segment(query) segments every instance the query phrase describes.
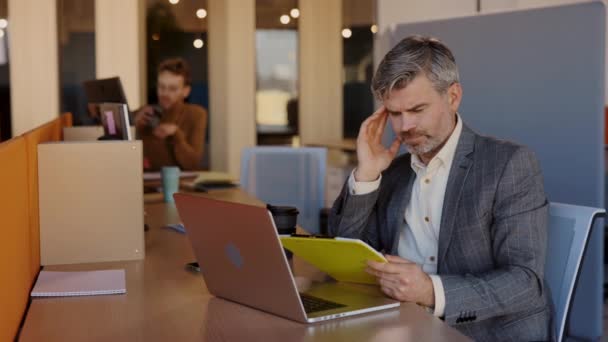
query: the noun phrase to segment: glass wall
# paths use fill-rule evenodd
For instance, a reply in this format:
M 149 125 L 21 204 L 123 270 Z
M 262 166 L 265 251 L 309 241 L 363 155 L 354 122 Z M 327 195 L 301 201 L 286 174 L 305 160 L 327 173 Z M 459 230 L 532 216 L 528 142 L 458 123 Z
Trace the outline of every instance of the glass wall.
M 82 125 L 93 124 L 94 120 L 89 115 L 87 109 L 87 102 L 82 82 L 96 78 L 95 55 L 95 0 L 58 0 L 58 29 L 61 95 L 61 112 L 72 112 L 75 125 Z
M 8 0 L 0 0 L 0 141 L 8 140 L 12 137 L 11 130 L 10 84 L 8 47 L 9 30 L 8 11 Z
M 147 0 L 146 25 L 147 83 L 147 104 L 158 104 L 157 91 L 157 70 L 159 63 L 168 58 L 179 57 L 183 58 L 190 64 L 192 76 L 191 92 L 186 102 L 197 104 L 209 111 L 209 102 L 207 24 L 208 11 L 207 0 Z M 212 113 L 208 113 L 207 129 L 203 155 L 202 168 L 209 168 L 209 158 L 210 124 Z
M 298 134 L 298 24 L 299 12 L 297 0 L 256 0 L 256 113 L 257 135 L 259 145 L 275 144 L 294 144 L 294 139 Z
M 377 31 L 375 12 L 376 0 L 343 0 L 343 28 L 342 32 L 343 42 L 343 62 L 344 78 L 343 97 L 344 101 L 343 114 L 343 132 L 344 138 L 356 138 L 360 126 L 367 116 L 371 115 L 374 110 L 374 100 L 370 90 L 373 73 L 373 51 L 374 35 Z
M 192 69 L 192 90 L 187 102 L 199 104 L 208 110 L 208 74 L 207 21 L 207 0 L 147 0 L 147 17 L 146 21 L 147 29 L 147 68 L 148 90 L 147 95 L 148 103 L 157 103 L 156 89 L 157 69 L 159 63 L 165 59 L 173 57 L 181 57 L 188 61 Z

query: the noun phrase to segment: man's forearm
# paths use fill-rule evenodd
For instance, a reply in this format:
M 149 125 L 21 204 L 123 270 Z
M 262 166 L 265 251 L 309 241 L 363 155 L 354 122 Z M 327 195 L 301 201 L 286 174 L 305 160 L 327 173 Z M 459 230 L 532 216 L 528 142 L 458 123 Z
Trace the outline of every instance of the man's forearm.
M 473 317 L 475 321 L 479 321 L 498 316 L 521 312 L 537 306 L 542 303 L 543 281 L 533 271 L 528 268 L 517 266 L 509 266 L 503 269 L 495 270 L 479 275 L 440 275 L 444 287 L 446 303 L 444 316 L 447 323 L 451 324 L 458 323 L 458 319 L 465 313 Z

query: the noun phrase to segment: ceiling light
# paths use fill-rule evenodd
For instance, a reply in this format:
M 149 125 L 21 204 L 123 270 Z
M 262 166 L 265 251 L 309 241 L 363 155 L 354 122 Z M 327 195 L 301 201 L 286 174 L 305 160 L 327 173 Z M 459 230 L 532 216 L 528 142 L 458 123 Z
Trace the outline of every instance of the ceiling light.
M 352 31 L 350 29 L 346 28 L 342 30 L 342 36 L 345 38 L 350 38 L 352 35 Z
M 201 8 L 196 11 L 196 16 L 201 19 L 205 18 L 207 15 L 207 11 L 205 9 Z
M 6 19 L 2 18 L 0 20 L 0 29 L 5 29 L 8 25 L 8 21 Z
M 293 19 L 294 17 L 294 19 L 299 17 L 300 16 L 300 12 L 298 8 L 293 8 L 292 10 L 291 8 L 290 14 Z
M 179 0 L 169 0 L 170 3 L 174 5 L 175 5 L 180 2 L 179 1 Z
M 203 40 L 199 38 L 198 38 L 193 41 L 193 43 L 194 47 L 198 49 L 202 48 L 204 44 Z
M 288 15 L 282 15 L 280 18 L 280 22 L 285 25 L 289 23 L 291 19 L 290 18 Z
M 376 24 L 372 24 L 374 25 L 371 25 L 370 29 L 373 34 L 374 32 L 374 34 L 378 32 L 378 28 Z

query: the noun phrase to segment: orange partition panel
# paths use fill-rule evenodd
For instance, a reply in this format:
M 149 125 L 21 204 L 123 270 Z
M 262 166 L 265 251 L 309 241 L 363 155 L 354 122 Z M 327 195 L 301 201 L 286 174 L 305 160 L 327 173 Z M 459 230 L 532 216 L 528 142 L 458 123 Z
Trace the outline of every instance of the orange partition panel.
M 12 341 L 15 337 L 26 308 L 32 283 L 30 267 L 30 240 L 28 202 L 28 172 L 27 149 L 25 138 L 17 137 L 0 144 L 0 268 L 0 329 L 0 341 Z
M 27 167 L 28 185 L 27 189 L 29 193 L 30 235 L 31 246 L 30 263 L 30 278 L 33 282 L 39 271 L 40 267 L 40 239 L 39 216 L 38 187 L 38 169 L 37 146 L 40 143 L 56 141 L 60 141 L 62 134 L 62 116 L 50 122 L 28 132 L 23 135 L 26 141 L 27 149 L 28 169 Z
M 61 124 L 60 131 L 61 129 L 60 136 L 60 140 L 63 140 L 63 127 L 72 127 L 73 125 L 73 117 L 72 113 L 68 112 L 64 113 L 60 116 Z

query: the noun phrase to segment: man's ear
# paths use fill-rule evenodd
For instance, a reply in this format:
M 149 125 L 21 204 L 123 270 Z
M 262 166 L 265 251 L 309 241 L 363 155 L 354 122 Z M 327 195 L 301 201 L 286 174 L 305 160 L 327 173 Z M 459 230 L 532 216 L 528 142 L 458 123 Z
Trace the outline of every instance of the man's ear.
M 190 94 L 191 90 L 191 86 L 187 85 L 183 88 L 182 94 L 184 98 L 184 99 L 188 97 Z
M 448 100 L 448 104 L 451 112 L 457 112 L 462 99 L 462 88 L 460 84 L 461 83 L 456 82 L 449 87 L 447 91 Z

